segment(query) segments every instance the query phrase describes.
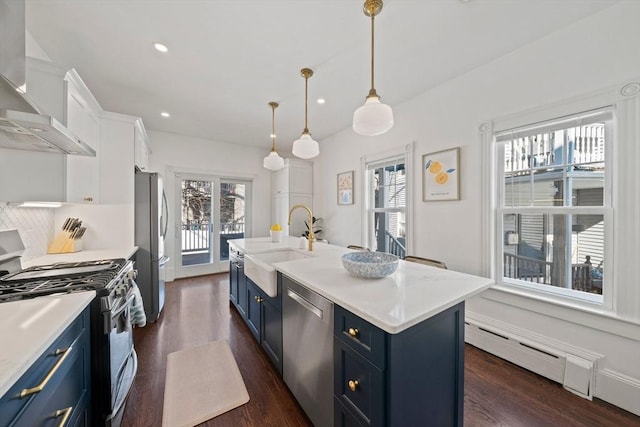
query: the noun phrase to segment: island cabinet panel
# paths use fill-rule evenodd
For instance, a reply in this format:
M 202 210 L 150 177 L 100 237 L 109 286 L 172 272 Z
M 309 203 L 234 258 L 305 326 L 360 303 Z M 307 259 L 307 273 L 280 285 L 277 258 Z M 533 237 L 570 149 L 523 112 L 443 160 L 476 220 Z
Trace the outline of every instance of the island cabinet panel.
M 244 260 L 242 254 L 232 248 L 230 251 L 230 269 L 229 267 L 230 278 L 229 282 L 230 286 L 230 299 L 242 317 L 246 319 L 247 302 L 246 279 L 244 271 Z
M 87 308 L 78 316 L 0 400 L 0 426 L 26 426 L 31 427 L 55 425 L 88 426 L 91 397 L 89 318 L 89 309 Z M 39 385 L 43 385 L 40 391 L 23 392 Z
M 260 293 L 257 286 L 249 279 L 247 279 L 247 283 L 246 292 L 248 300 L 246 316 L 246 321 L 249 329 L 259 342 L 261 338 L 261 308 Z
M 250 279 L 245 277 L 244 295 L 242 289 L 239 290 L 239 298 L 245 298 L 247 302 L 246 315 L 245 320 L 250 330 L 280 374 L 282 374 L 282 354 L 283 350 L 282 341 L 282 311 L 281 290 L 280 278 L 278 284 L 278 295 L 275 297 L 270 297 L 265 293 Z
M 335 305 L 334 346 L 334 400 L 335 426 L 410 426 L 423 425 L 462 426 L 463 421 L 464 375 L 464 301 L 397 334 L 389 334 L 339 306 Z
M 279 373 L 282 374 L 283 341 L 282 322 L 282 312 L 266 297 L 262 304 L 262 331 L 261 344 L 267 355 L 272 362 L 277 367 Z

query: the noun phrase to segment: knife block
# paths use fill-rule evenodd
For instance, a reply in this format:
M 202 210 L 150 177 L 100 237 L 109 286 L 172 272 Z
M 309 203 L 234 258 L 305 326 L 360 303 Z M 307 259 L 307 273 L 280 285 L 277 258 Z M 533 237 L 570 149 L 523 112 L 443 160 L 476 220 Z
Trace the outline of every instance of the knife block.
M 64 231 L 57 235 L 55 239 L 48 248 L 47 253 L 50 254 L 67 253 L 71 253 L 78 252 L 82 250 L 82 239 L 75 239 L 71 238 L 71 233 Z

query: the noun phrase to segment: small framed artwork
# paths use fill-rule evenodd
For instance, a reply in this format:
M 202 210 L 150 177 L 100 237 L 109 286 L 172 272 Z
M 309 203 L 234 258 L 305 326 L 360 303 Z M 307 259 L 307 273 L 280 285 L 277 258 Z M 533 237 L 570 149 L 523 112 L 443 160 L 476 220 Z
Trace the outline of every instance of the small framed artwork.
M 353 192 L 354 171 L 346 171 L 348 172 L 339 173 L 337 176 L 337 201 L 338 205 L 348 205 L 354 203 Z
M 459 162 L 460 148 L 456 148 L 423 155 L 422 160 L 423 190 L 423 201 L 435 201 L 460 200 Z

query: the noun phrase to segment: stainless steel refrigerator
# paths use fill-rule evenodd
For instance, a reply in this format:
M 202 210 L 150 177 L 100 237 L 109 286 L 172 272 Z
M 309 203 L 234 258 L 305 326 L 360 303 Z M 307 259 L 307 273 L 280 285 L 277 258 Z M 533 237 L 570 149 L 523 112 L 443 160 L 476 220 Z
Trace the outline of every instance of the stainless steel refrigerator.
M 158 173 L 149 173 L 136 170 L 135 177 L 135 244 L 138 248 L 135 258 L 135 266 L 138 272 L 136 281 L 140 290 L 144 304 L 145 312 L 148 321 L 155 322 L 158 318 L 164 305 L 165 294 L 164 273 L 164 266 L 169 259 L 164 253 L 164 241 L 167 231 L 168 211 L 166 198 L 163 188 L 162 179 Z

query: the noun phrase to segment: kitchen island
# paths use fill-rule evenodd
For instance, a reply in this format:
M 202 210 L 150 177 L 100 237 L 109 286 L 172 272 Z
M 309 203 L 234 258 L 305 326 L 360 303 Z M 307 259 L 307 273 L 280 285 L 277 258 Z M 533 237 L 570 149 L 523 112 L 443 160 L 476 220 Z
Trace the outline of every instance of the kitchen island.
M 341 265 L 341 255 L 350 249 L 326 244 L 315 244 L 312 253 L 300 248 L 299 239 L 289 238 L 280 243 L 273 243 L 267 238 L 230 240 L 231 249 L 245 256 L 260 253 L 291 250 L 304 253 L 304 258 L 272 264 L 279 274 L 278 295 L 269 302 L 274 306 L 281 305 L 291 282 L 301 285 L 335 304 L 331 320 L 333 331 L 333 417 L 326 425 L 344 426 L 350 425 L 396 426 L 431 425 L 462 425 L 464 358 L 464 300 L 490 287 L 494 283 L 489 279 L 409 262 L 400 261 L 396 272 L 385 278 L 372 280 L 353 278 Z M 287 313 L 282 317 L 283 329 L 287 332 Z M 256 285 L 247 277 L 247 288 Z M 287 361 L 287 348 L 285 344 L 283 359 Z

